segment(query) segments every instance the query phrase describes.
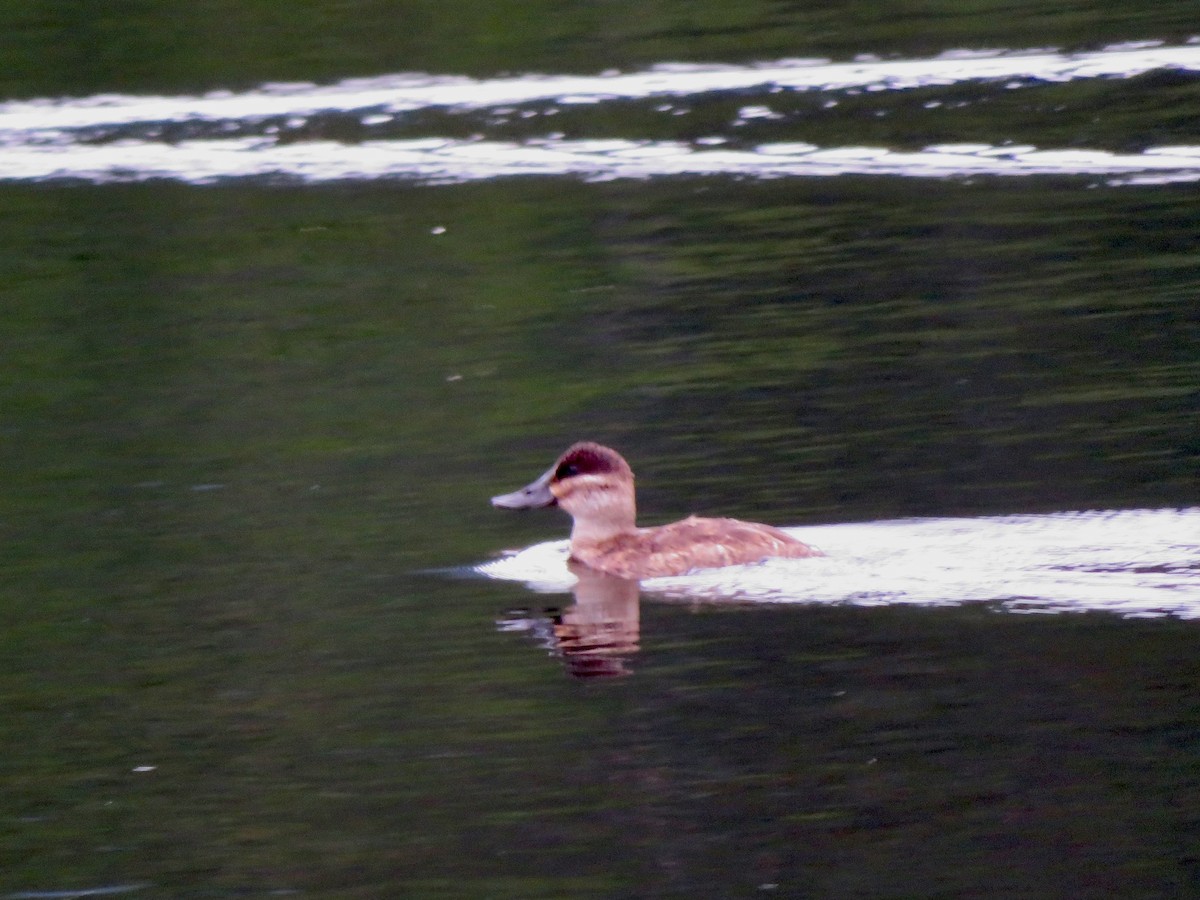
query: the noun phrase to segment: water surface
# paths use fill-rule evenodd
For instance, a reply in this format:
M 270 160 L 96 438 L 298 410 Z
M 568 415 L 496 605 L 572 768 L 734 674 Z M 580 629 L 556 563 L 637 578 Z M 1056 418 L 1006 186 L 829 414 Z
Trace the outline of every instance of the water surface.
M 1192 18 L 1185 3 L 1118 11 L 1095 5 L 861 9 L 851 3 L 789 13 L 774 3 L 628 9 L 601 22 L 593 10 L 378 3 L 279 9 L 234 2 L 161 12 L 13 13 L 0 114 L 0 410 L 0 530 L 0 896 L 330 897 L 1185 896 L 1200 891 L 1200 780 L 1195 611 L 1200 385 Z M 833 550 L 821 579 L 768 567 L 624 594 L 535 593 L 518 580 L 462 578 L 463 569 L 564 536 L 563 518 L 501 515 L 486 498 L 524 482 L 581 437 L 613 443 L 636 465 L 643 521 L 722 513 L 792 526 Z M 586 642 L 606 628 L 607 656 Z
M 1094 52 L 959 50 L 921 59 L 860 59 L 850 63 L 815 59 L 764 60 L 742 65 L 661 64 L 635 73 L 610 70 L 594 76 L 542 74 L 479 79 L 413 73 L 346 80 L 333 84 L 272 84 L 244 92 L 216 91 L 200 96 L 117 95 L 15 101 L 0 106 L 0 147 L 7 179 L 79 179 L 103 182 L 168 178 L 202 184 L 224 179 L 268 176 L 306 182 L 392 178 L 447 182 L 507 177 L 568 175 L 597 179 L 716 174 L 760 178 L 870 174 L 918 177 L 1069 175 L 1101 176 L 1113 183 L 1191 182 L 1200 177 L 1200 149 L 1194 144 L 1155 144 L 1128 130 L 1138 113 L 1152 117 L 1141 80 L 1168 81 L 1153 102 L 1195 100 L 1200 46 L 1146 41 L 1110 46 Z M 1107 104 L 1123 107 L 1107 130 L 1094 128 L 1090 112 L 1055 88 L 1075 81 L 1106 82 Z M 856 143 L 821 145 L 822 134 Z M 1089 133 L 1095 144 L 1080 146 L 1080 136 Z

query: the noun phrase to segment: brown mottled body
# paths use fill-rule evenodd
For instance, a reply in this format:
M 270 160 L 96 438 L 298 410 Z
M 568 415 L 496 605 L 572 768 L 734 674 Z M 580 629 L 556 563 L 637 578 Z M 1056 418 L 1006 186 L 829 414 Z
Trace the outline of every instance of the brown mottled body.
M 572 516 L 571 558 L 596 570 L 624 578 L 637 579 L 676 575 L 695 569 L 752 563 L 771 557 L 801 558 L 825 555 L 772 526 L 725 518 L 691 517 L 665 526 L 637 529 L 633 473 L 625 460 L 613 449 L 585 441 L 569 448 L 541 478 L 519 491 L 492 499 L 494 505 L 508 509 L 559 505 Z
M 819 551 L 774 527 L 727 518 L 692 517 L 662 527 L 638 529 L 595 542 L 578 543 L 572 540 L 571 556 L 592 568 L 625 578 L 640 579 L 682 574 L 693 569 L 712 568 L 757 562 L 770 557 L 800 558 L 824 555 Z

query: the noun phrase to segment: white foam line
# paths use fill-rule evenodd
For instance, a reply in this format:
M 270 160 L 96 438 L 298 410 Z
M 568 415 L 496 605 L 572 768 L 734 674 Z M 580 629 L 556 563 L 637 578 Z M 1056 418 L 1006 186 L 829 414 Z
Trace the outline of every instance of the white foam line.
M 28 146 L 0 151 L 0 178 L 8 180 L 78 179 L 95 182 L 126 182 L 165 178 L 199 185 L 230 178 L 278 176 L 309 183 L 390 178 L 435 182 L 462 182 L 523 175 L 547 176 L 570 175 L 591 180 L 709 175 L 763 178 L 852 174 L 935 178 L 940 177 L 1061 175 L 1123 176 L 1181 181 L 1200 179 L 1200 146 L 1159 147 L 1136 155 L 1094 151 L 943 145 L 909 153 L 868 147 L 821 148 L 795 144 L 765 145 L 753 150 L 714 149 L 673 142 L 597 141 L 546 141 L 526 144 L 432 139 L 370 142 L 348 145 L 330 142 L 307 142 L 279 145 L 265 138 L 182 142 L 178 144 L 126 141 L 100 145 Z
M 1128 616 L 1176 615 L 1182 618 L 1200 618 L 1200 507 L 981 518 L 900 520 L 794 529 L 797 536 L 822 548 L 828 557 L 797 560 L 768 560 L 758 565 L 729 567 L 643 582 L 643 594 L 665 598 L 719 602 L 952 605 L 967 602 L 995 602 L 1014 612 L 1106 611 Z M 530 589 L 558 593 L 569 591 L 576 580 L 566 567 L 567 541 L 540 544 L 475 569 L 486 577 L 524 582 Z
M 841 63 L 807 59 L 788 59 L 738 66 L 669 64 L 631 73 L 612 72 L 591 76 L 537 74 L 492 79 L 406 74 L 347 80 L 330 85 L 274 84 L 246 92 L 219 91 L 197 96 L 147 96 L 108 94 L 82 98 L 48 98 L 0 103 L 0 133 L 45 133 L 146 122 L 233 121 L 309 115 L 320 112 L 370 110 L 398 113 L 432 107 L 482 109 L 537 102 L 568 104 L 668 96 L 676 97 L 768 87 L 796 90 L 901 89 L 983 80 L 1012 79 L 1058 82 L 1086 78 L 1126 78 L 1157 69 L 1200 71 L 1200 44 L 1162 45 L 1151 44 L 1113 46 L 1096 52 L 1066 54 L 1055 51 L 953 51 L 929 58 L 909 60 L 870 60 Z

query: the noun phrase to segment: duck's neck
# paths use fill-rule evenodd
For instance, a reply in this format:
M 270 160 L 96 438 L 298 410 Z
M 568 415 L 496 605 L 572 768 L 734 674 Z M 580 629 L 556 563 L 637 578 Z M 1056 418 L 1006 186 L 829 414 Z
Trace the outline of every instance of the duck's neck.
M 571 533 L 571 547 L 599 544 L 618 536 L 636 531 L 636 508 L 634 500 L 631 496 L 627 501 L 611 502 L 574 515 Z

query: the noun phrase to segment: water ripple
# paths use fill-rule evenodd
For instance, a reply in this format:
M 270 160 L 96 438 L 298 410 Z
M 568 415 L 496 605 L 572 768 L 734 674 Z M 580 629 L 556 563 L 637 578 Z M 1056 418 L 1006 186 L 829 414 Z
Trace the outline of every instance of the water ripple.
M 463 77 L 403 74 L 345 80 L 331 85 L 273 84 L 247 92 L 218 91 L 200 96 L 139 96 L 108 94 L 85 98 L 38 99 L 0 104 L 0 133 L 45 132 L 144 122 L 219 121 L 312 115 L 320 112 L 365 110 L 398 113 L 433 107 L 480 109 L 539 102 L 566 104 L 595 103 L 616 99 L 693 96 L 713 92 L 774 88 L 798 91 L 832 91 L 852 89 L 901 90 L 985 80 L 1057 82 L 1094 78 L 1128 78 L 1154 70 L 1200 71 L 1200 44 L 1168 46 L 1146 43 L 1120 45 L 1089 53 L 1067 54 L 1055 51 L 953 51 L 929 58 L 910 60 L 863 59 L 843 64 L 814 59 L 787 59 L 740 66 L 665 64 L 634 73 L 608 72 L 593 76 L 537 74 L 482 80 Z
M 900 520 L 793 529 L 799 537 L 824 549 L 828 557 L 798 560 L 768 560 L 761 564 L 703 571 L 684 576 L 643 581 L 643 595 L 668 599 L 718 602 L 954 605 L 969 602 L 993 602 L 1012 612 L 1041 613 L 1104 611 L 1127 616 L 1164 616 L 1200 619 L 1200 508 L 1106 511 L 997 517 Z M 488 577 L 525 582 L 531 589 L 550 592 L 569 591 L 575 579 L 566 569 L 566 541 L 557 541 L 534 546 L 512 556 L 481 565 L 475 570 Z
M 1192 146 L 1153 146 L 1136 154 L 1087 149 L 1064 150 L 1007 143 L 939 144 L 916 150 L 866 146 L 820 146 L 792 141 L 747 145 L 736 129 L 750 121 L 768 125 L 783 117 L 760 103 L 744 103 L 728 129 L 690 140 L 568 140 L 556 132 L 514 140 L 494 140 L 491 119 L 467 139 L 396 135 L 397 122 L 420 110 L 454 115 L 487 109 L 495 122 L 551 115 L 582 104 L 703 96 L 718 92 L 830 92 L 899 91 L 982 81 L 1008 88 L 1081 79 L 1123 79 L 1153 71 L 1200 72 L 1200 43 L 1178 45 L 1130 44 L 1070 55 L 1054 51 L 956 51 L 925 59 L 853 61 L 783 60 L 746 65 L 662 65 L 640 72 L 593 75 L 536 75 L 480 80 L 462 77 L 405 74 L 342 81 L 332 85 L 276 84 L 245 92 L 218 91 L 200 96 L 101 95 L 82 98 L 50 98 L 0 103 L 0 178 L 7 180 L 76 180 L 111 182 L 171 179 L 199 185 L 230 178 L 274 178 L 303 182 L 388 178 L 450 183 L 519 175 L 568 175 L 592 180 L 690 175 L 717 175 L 760 178 L 854 174 L 924 177 L 1063 175 L 1099 176 L 1114 184 L 1200 180 L 1200 150 Z M 345 140 L 329 140 L 326 133 L 302 133 L 313 123 L 349 133 Z M 676 115 L 678 106 L 660 104 L 656 109 Z M 523 104 L 544 104 L 538 109 L 517 109 Z
M 430 139 L 345 144 L 315 141 L 280 145 L 253 138 L 167 144 L 131 141 L 75 146 L 68 154 L 55 147 L 27 147 L 5 151 L 2 178 L 16 180 L 77 179 L 100 183 L 171 179 L 199 185 L 232 178 L 278 178 L 308 183 L 389 178 L 438 183 L 465 182 L 504 177 L 569 175 L 591 180 L 717 175 L 759 178 L 820 177 L 849 174 L 933 178 L 948 177 L 1060 175 L 1103 176 L 1113 182 L 1163 183 L 1200 180 L 1200 146 L 1158 147 L 1134 155 L 1080 150 L 1041 150 L 1026 146 L 940 145 L 909 153 L 876 147 L 821 148 L 803 144 L 765 144 L 747 151 L 671 142 L 541 140 L 524 143 Z

